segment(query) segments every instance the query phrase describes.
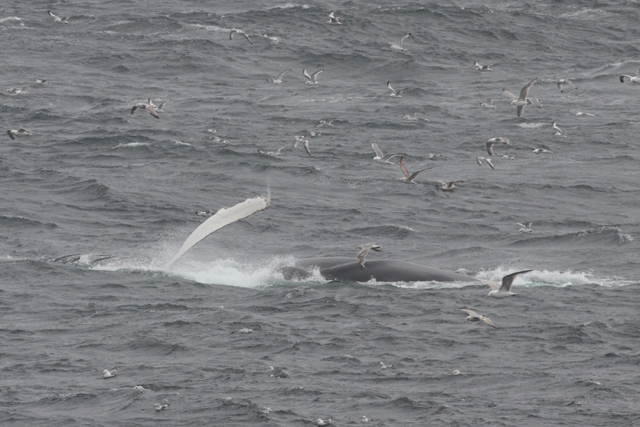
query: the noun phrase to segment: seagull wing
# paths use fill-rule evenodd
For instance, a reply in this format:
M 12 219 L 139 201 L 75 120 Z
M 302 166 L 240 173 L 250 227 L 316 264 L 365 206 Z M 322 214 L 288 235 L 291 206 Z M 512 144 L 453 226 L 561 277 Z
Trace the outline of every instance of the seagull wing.
M 517 275 L 529 272 L 534 270 L 529 269 L 531 270 L 526 270 L 513 273 L 510 274 L 503 277 L 500 289 L 500 291 L 504 291 L 509 292 L 511 288 L 512 284 L 514 280 Z
M 485 159 L 485 160 L 490 167 L 494 170 L 495 170 L 495 169 L 490 159 Z
M 481 316 L 476 312 L 472 310 L 466 309 L 460 309 L 460 311 L 467 313 L 469 316 L 474 317 L 480 318 Z
M 524 87 L 522 89 L 520 93 L 520 95 L 518 99 L 520 101 L 525 101 L 528 95 L 529 90 L 535 81 L 537 81 L 538 78 L 536 77 Z
M 359 248 L 362 249 L 358 252 L 357 257 L 361 270 L 361 271 L 365 269 L 365 264 L 364 266 L 366 256 L 371 248 L 370 244 L 366 245 L 359 246 Z
M 563 91 L 562 86 L 563 82 L 564 81 L 560 80 L 557 82 L 557 86 L 562 93 Z
M 131 114 L 133 114 L 140 108 L 139 105 L 139 104 L 135 105 L 134 105 L 131 110 Z
M 480 318 L 480 320 L 492 327 L 498 329 L 498 327 L 487 317 L 482 315 L 478 317 Z
M 253 44 L 249 37 L 246 33 L 242 33 L 243 36 L 248 40 L 251 45 L 253 45 Z
M 54 14 L 53 14 L 49 9 L 48 14 L 56 20 L 60 20 L 62 19 L 58 16 Z
M 15 136 L 12 134 L 11 130 L 8 130 L 7 133 L 12 140 L 15 140 Z
M 303 145 L 305 149 L 309 156 L 311 156 L 311 155 L 308 142 L 309 141 L 305 140 L 303 141 Z
M 280 73 L 279 74 L 276 80 L 281 80 L 281 79 L 285 73 L 290 72 L 288 71 L 292 71 L 292 69 L 287 69 L 289 70 L 286 70 Z
M 376 144 L 378 143 L 372 143 L 372 147 L 374 150 L 376 154 L 376 156 L 381 158 L 385 156 L 384 155 L 382 151 L 380 150 L 378 145 Z
M 493 290 L 497 290 L 500 288 L 500 284 L 496 282 L 491 281 L 486 279 L 478 279 L 478 280 L 487 285 Z
M 485 145 L 486 149 L 489 155 L 492 155 L 493 153 L 493 149 L 492 149 L 494 142 L 490 140 L 485 143 Z
M 513 100 L 514 101 L 515 101 L 519 98 L 512 93 L 503 88 L 502 90 L 503 94 L 507 96 Z
M 396 92 L 392 87 L 391 88 L 390 81 L 388 81 L 386 87 L 387 85 L 387 87 L 395 96 Z
M 312 80 L 311 76 L 310 76 L 306 70 L 307 69 L 303 69 L 303 76 L 309 80 L 309 81 Z
M 158 106 L 157 110 L 162 110 L 164 106 L 170 99 L 167 99 Z
M 233 39 L 233 35 L 237 32 L 236 30 L 232 30 L 230 33 L 229 38 L 231 40 Z
M 426 169 L 419 170 L 413 173 L 409 176 L 408 180 L 411 181 L 420 173 L 424 171 L 432 169 L 432 167 L 428 167 L 430 168 L 424 168 Z
M 149 104 L 147 107 L 147 109 L 152 116 L 158 119 L 159 119 L 159 117 L 156 112 L 155 107 L 153 104 L 154 103 L 149 102 Z
M 284 145 L 277 150 L 276 154 L 279 155 L 280 155 L 282 149 L 283 149 L 289 145 L 287 144 Z
M 524 224 L 520 223 L 517 223 L 517 225 L 523 228 L 527 228 Z
M 409 177 L 409 173 L 405 165 L 404 164 L 404 156 L 401 156 L 400 160 L 399 161 L 399 166 L 402 172 L 404 177 L 407 178 Z
M 523 110 L 524 106 L 518 106 L 517 109 L 517 117 L 520 117 Z
M 385 155 L 380 160 L 387 161 L 392 158 L 400 154 L 397 153 L 389 153 Z

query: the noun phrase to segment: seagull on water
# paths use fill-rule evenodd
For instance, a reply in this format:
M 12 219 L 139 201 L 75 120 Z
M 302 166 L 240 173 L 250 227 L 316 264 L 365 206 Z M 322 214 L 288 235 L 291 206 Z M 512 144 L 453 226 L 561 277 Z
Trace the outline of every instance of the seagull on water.
M 35 84 L 44 84 L 49 80 L 44 79 L 36 79 Z
M 409 183 L 418 184 L 413 181 L 413 180 L 418 174 L 422 172 L 427 170 L 432 169 L 431 167 L 416 171 L 411 174 L 410 175 L 404 163 L 404 157 L 402 154 L 399 161 L 399 165 L 401 170 L 403 174 L 403 176 L 400 180 L 405 183 Z
M 518 223 L 516 224 L 521 227 L 518 231 L 522 233 L 530 233 L 533 231 L 531 227 L 532 226 L 532 222 L 530 222 L 526 224 Z
M 460 311 L 462 311 L 468 314 L 468 316 L 465 320 L 465 322 L 470 321 L 481 321 L 485 323 L 494 328 L 498 329 L 498 327 L 487 317 L 483 315 L 481 315 L 476 312 L 472 310 L 466 309 L 460 309 Z
M 576 116 L 587 116 L 594 117 L 595 115 L 596 114 L 582 112 L 578 111 L 577 113 L 576 111 Z
M 395 153 L 391 154 L 383 154 L 377 143 L 372 143 L 372 147 L 377 155 L 373 158 L 374 163 L 375 162 L 376 162 L 384 164 L 395 164 L 393 163 L 388 160 L 400 154 Z
M 167 404 L 163 404 L 157 403 L 155 405 L 154 403 L 154 408 L 156 411 L 160 411 L 163 410 L 168 409 L 169 405 L 167 402 Z
M 406 114 L 402 117 L 404 120 L 413 121 L 417 121 L 421 119 L 417 117 L 417 113 L 418 114 L 424 115 L 424 113 L 418 112 L 414 112 L 412 115 Z M 429 121 L 428 119 L 424 118 L 422 118 L 422 120 Z
M 198 216 L 203 217 L 210 217 L 215 213 L 212 211 L 197 211 L 194 213 Z
M 619 78 L 621 83 L 624 83 L 624 78 L 627 77 L 631 83 L 640 83 L 640 68 L 635 76 L 627 75 L 621 75 Z
M 555 136 L 561 136 L 566 137 L 566 135 L 564 131 L 557 126 L 555 121 L 553 121 L 552 124 L 552 129 L 554 129 L 556 131 Z
M 440 180 L 436 180 L 435 182 L 441 185 L 441 189 L 444 191 L 453 191 L 458 186 L 455 184 L 465 182 L 463 181 L 453 181 L 447 182 Z
M 253 45 L 253 44 L 248 35 L 244 31 L 240 30 L 233 29 L 230 33 L 229 38 L 231 41 L 233 38 L 234 34 L 238 34 L 243 36 L 248 40 L 251 45 Z
M 337 119 L 333 119 L 329 121 L 324 120 L 320 120 L 319 124 L 317 125 L 316 126 L 316 127 L 320 127 L 325 126 L 333 127 L 332 123 Z
M 529 147 L 532 151 L 535 154 L 548 153 L 552 153 L 552 151 L 542 148 L 537 148 Z
M 510 144 L 510 139 L 503 137 L 495 137 L 490 139 L 485 142 L 485 147 L 489 155 L 493 155 L 493 148 L 492 148 L 495 143 L 502 143 L 512 148 L 514 147 Z
M 491 63 L 488 65 L 483 65 L 478 63 L 474 61 L 475 70 L 478 71 L 492 71 L 490 67 L 494 64 L 492 63 Z
M 563 90 L 563 85 L 569 85 L 573 87 L 573 88 L 577 90 L 578 88 L 568 79 L 559 79 L 557 82 L 557 86 L 561 92 L 565 92 Z
M 156 107 L 151 100 L 152 99 L 148 99 L 148 103 L 139 103 L 133 106 L 131 110 L 131 114 L 133 114 L 139 109 L 144 109 L 148 111 L 151 115 L 157 119 L 159 119 L 159 117 L 156 112 L 155 107 Z
M 303 69 L 303 76 L 307 79 L 305 82 L 306 85 L 313 85 L 318 84 L 317 78 L 318 74 L 322 72 L 325 69 L 321 69 L 310 75 L 309 74 L 306 69 Z
M 528 97 L 528 93 L 530 89 L 534 82 L 536 82 L 538 78 L 536 77 L 524 87 L 521 90 L 519 97 L 517 97 L 512 93 L 503 88 L 501 92 L 513 100 L 510 105 L 517 107 L 517 117 L 520 117 L 523 109 L 526 105 L 533 104 L 542 109 L 542 107 L 538 100 L 533 100 Z
M 62 18 L 54 14 L 49 10 L 48 9 L 48 13 L 54 20 L 54 22 L 68 24 L 68 21 L 69 17 L 66 17 Z
M 335 15 L 333 11 L 329 11 L 331 12 L 328 14 L 329 21 L 326 21 L 326 25 L 327 24 L 341 25 L 342 24 Z
M 289 145 L 287 144 L 285 144 L 276 151 L 270 151 L 266 152 L 259 149 L 256 151 L 261 154 L 276 157 L 281 155 L 281 150 Z
M 395 98 L 399 98 L 403 97 L 400 95 L 408 89 L 403 89 L 399 91 L 394 90 L 391 86 L 390 83 L 390 81 L 388 81 L 386 85 L 389 90 L 391 91 L 390 96 Z
M 30 136 L 34 133 L 30 130 L 25 128 L 21 128 L 17 130 L 7 130 L 7 133 L 12 140 L 15 140 L 16 135 L 17 136 Z
M 494 109 L 497 108 L 493 105 L 493 101 L 498 98 L 488 98 L 486 102 L 480 102 L 478 106 L 490 109 Z
M 275 84 L 280 84 L 283 82 L 282 79 L 283 75 L 288 72 L 292 71 L 292 69 L 288 69 L 278 74 L 277 78 L 273 79 L 267 79 L 267 81 L 270 81 L 274 83 Z
M 482 166 L 482 161 L 484 160 L 494 171 L 495 169 L 490 159 L 482 157 L 477 157 L 476 160 L 479 166 Z
M 117 376 L 117 367 L 116 369 L 115 367 L 110 370 L 108 370 L 106 369 L 102 371 L 103 378 L 106 379 L 111 378 Z
M 502 155 L 501 159 L 504 160 L 515 160 L 515 157 L 514 156 Z
M 361 249 L 360 250 L 357 255 L 358 262 L 360 267 L 361 271 L 364 271 L 365 267 L 365 259 L 370 250 L 373 250 L 379 252 L 381 251 L 381 247 L 373 242 L 371 242 L 366 244 L 358 246 L 357 249 Z
M 392 42 L 389 42 L 390 46 L 390 49 L 398 51 L 405 51 L 405 49 L 403 47 L 403 43 L 405 39 L 411 36 L 411 33 L 407 33 L 407 34 L 403 36 L 399 44 L 396 44 Z
M 26 94 L 29 92 L 26 92 L 24 88 L 20 89 L 21 88 L 11 88 L 6 90 L 8 91 L 6 92 L 17 95 L 20 94 Z
M 514 280 L 517 275 L 529 272 L 534 270 L 525 270 L 513 273 L 512 273 L 503 277 L 501 284 L 487 280 L 481 279 L 482 282 L 490 286 L 492 289 L 486 297 L 490 297 L 498 299 L 506 298 L 512 296 L 517 295 L 510 291 L 512 284 Z

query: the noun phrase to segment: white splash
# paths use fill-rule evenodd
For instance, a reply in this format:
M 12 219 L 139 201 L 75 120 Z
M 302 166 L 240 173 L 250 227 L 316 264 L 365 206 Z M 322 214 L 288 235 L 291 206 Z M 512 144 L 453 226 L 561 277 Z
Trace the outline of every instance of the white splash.
M 129 143 L 123 143 L 116 145 L 118 146 L 113 147 L 113 149 L 126 148 L 132 148 L 144 146 L 148 146 L 152 145 L 151 143 L 133 142 Z

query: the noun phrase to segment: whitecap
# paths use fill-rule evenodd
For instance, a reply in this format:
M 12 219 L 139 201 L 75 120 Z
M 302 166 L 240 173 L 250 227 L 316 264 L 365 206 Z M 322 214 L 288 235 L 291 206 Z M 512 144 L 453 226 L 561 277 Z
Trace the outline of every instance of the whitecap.
M 537 123 L 522 123 L 518 124 L 519 127 L 524 128 L 538 128 L 543 127 L 549 125 L 548 123 L 544 122 L 541 122 Z
M 129 143 L 123 143 L 119 144 L 112 149 L 127 148 L 132 148 L 144 146 L 148 146 L 153 145 L 150 143 L 136 142 L 133 142 Z
M 0 23 L 14 21 L 22 21 L 22 19 L 16 16 L 11 16 L 13 17 L 8 17 L 0 19 Z

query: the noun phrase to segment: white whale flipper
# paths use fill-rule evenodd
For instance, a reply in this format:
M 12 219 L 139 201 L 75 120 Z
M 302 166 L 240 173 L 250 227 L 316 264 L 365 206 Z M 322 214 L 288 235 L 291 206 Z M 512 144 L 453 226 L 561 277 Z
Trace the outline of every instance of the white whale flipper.
M 230 208 L 221 208 L 216 214 L 209 218 L 191 233 L 180 249 L 168 264 L 169 266 L 195 245 L 210 234 L 225 226 L 263 210 L 269 207 L 269 201 L 263 197 L 259 196 L 240 203 Z

